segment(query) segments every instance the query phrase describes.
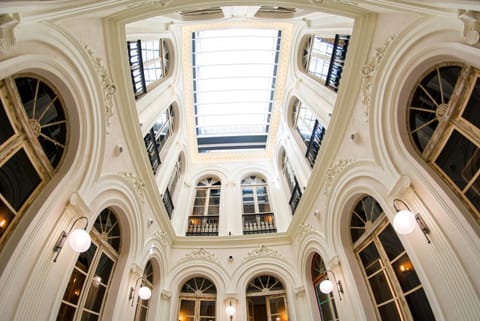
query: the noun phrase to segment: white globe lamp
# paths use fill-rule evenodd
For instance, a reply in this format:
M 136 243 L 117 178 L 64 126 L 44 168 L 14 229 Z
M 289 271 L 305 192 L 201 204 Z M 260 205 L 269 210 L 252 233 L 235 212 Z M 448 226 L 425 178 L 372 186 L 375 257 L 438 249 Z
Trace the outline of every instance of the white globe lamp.
M 84 252 L 88 250 L 91 244 L 91 239 L 89 233 L 83 229 L 76 229 L 69 233 L 70 234 L 68 238 L 70 247 L 75 251 L 80 253 Z
M 416 221 L 415 215 L 410 211 L 408 210 L 401 210 L 395 214 L 393 221 L 393 226 L 396 232 L 400 234 L 407 234 L 411 233 L 415 229 Z
M 328 294 L 332 292 L 334 287 L 333 282 L 330 280 L 326 279 L 321 282 L 319 288 L 320 286 L 320 291 L 325 294 Z
M 151 295 L 151 290 L 150 288 L 146 286 L 141 286 L 138 291 L 138 295 L 142 300 L 146 300 L 150 299 Z

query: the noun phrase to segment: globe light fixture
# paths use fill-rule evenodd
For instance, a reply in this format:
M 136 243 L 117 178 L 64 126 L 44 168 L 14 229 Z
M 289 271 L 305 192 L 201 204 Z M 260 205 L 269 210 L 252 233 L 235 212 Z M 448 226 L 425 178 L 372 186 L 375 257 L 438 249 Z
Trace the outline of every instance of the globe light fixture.
M 331 274 L 334 281 L 333 283 L 330 279 L 326 279 L 321 282 L 319 286 L 320 287 L 320 291 L 325 294 L 328 294 L 332 292 L 334 288 L 334 283 L 336 284 L 339 298 L 340 302 L 342 300 L 342 296 L 341 295 L 343 292 L 343 288 L 341 283 L 339 279 L 337 282 L 334 272 L 330 270 L 326 270 L 327 275 L 327 277 L 329 272 Z
M 226 311 L 227 317 L 228 315 L 231 321 L 233 318 L 234 313 L 235 315 L 236 310 L 234 306 L 232 306 L 231 300 L 229 304 L 226 308 Z
M 135 286 L 131 287 L 130 291 L 129 300 L 131 301 L 131 305 L 133 308 L 133 303 L 135 296 L 135 295 L 137 291 L 138 296 L 141 300 L 146 300 L 150 299 L 152 293 L 150 288 L 147 286 L 142 284 L 142 282 L 139 283 L 138 281 L 143 281 L 144 276 L 140 276 L 135 282 Z M 136 292 L 136 290 L 139 285 L 141 285 L 138 289 Z
M 143 286 L 138 289 L 138 295 L 142 300 L 146 300 L 150 299 L 151 295 L 151 290 L 150 288 L 146 286 Z
M 79 252 L 84 252 L 88 250 L 91 244 L 91 238 L 89 234 L 86 230 L 88 225 L 88 218 L 85 216 L 81 216 L 74 221 L 68 231 L 69 232 L 63 231 L 57 240 L 53 249 L 55 255 L 53 261 L 56 262 L 61 250 L 62 249 L 66 239 L 68 238 L 68 242 L 70 246 L 74 251 Z M 73 228 L 77 222 L 83 218 L 86 222 L 84 228 L 74 229 Z
M 399 199 L 393 199 L 393 206 L 396 212 L 392 224 L 396 232 L 403 235 L 409 234 L 413 232 L 417 224 L 419 226 L 427 241 L 427 243 L 432 243 L 428 235 L 430 231 L 426 224 L 418 213 L 416 214 L 413 213 L 405 202 Z M 399 203 L 403 205 L 404 209 L 400 210 L 398 206 Z

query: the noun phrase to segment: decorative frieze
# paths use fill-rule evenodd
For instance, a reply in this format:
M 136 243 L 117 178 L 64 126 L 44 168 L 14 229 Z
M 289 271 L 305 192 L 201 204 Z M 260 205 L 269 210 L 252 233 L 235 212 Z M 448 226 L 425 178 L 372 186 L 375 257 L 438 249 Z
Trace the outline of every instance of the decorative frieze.
M 143 204 L 145 197 L 145 183 L 139 178 L 132 173 L 128 172 L 119 172 L 118 174 L 127 180 L 128 182 L 133 188 L 137 194 L 138 197 L 141 203 Z
M 281 256 L 279 252 L 275 250 L 271 249 L 264 245 L 263 245 L 258 248 L 248 253 L 249 254 L 245 257 L 243 259 L 244 262 L 247 261 L 261 257 L 275 257 L 280 258 Z
M 19 24 L 20 18 L 18 13 L 12 14 L 0 14 L 0 52 L 6 52 L 14 47 L 16 41 L 14 33 L 14 29 Z
M 333 166 L 327 169 L 327 174 L 325 188 L 325 192 L 326 194 L 333 184 L 336 178 L 349 164 L 353 162 L 353 159 L 346 159 L 342 160 L 337 160 L 333 165 Z
M 312 225 L 301 223 L 298 229 L 297 235 L 297 239 L 299 242 L 303 241 L 303 240 L 313 229 Z
M 192 260 L 203 260 L 210 261 L 216 263 L 218 263 L 218 258 L 212 253 L 208 251 L 203 248 L 200 248 L 200 249 L 186 254 L 184 258 L 180 259 L 179 263 Z

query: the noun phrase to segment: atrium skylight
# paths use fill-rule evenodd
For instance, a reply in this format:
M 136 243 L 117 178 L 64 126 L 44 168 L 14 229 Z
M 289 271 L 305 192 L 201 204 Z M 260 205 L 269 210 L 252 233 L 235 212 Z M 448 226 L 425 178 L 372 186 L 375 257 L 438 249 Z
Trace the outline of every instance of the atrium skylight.
M 193 87 L 193 102 L 196 134 L 199 153 L 218 151 L 265 150 L 270 124 L 278 66 L 281 31 L 273 29 L 230 28 L 226 29 L 205 30 L 192 32 L 192 65 Z

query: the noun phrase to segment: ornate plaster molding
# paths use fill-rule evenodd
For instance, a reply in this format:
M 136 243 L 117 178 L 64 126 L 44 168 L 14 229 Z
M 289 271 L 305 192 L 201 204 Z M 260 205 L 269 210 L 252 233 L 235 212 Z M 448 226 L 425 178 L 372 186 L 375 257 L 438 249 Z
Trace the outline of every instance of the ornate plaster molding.
M 301 297 L 305 296 L 305 293 L 306 291 L 304 286 L 299 286 L 294 289 L 295 294 L 297 297 Z
M 396 37 L 396 34 L 389 37 L 385 42 L 383 46 L 375 50 L 375 55 L 368 64 L 364 65 L 362 72 L 363 87 L 362 90 L 363 97 L 362 102 L 366 106 L 367 114 L 371 103 L 373 87 L 373 83 L 375 79 L 378 68 L 382 61 L 384 57 L 386 52 L 393 41 Z
M 170 301 L 172 296 L 172 292 L 170 291 L 165 289 L 161 289 L 160 293 L 161 299 L 166 301 Z
M 123 177 L 124 177 L 133 188 L 137 194 L 139 198 L 141 203 L 143 204 L 145 197 L 145 183 L 139 178 L 132 173 L 130 172 L 124 172 L 122 171 L 117 174 Z
M 458 10 L 458 18 L 462 21 L 464 25 L 463 32 L 463 36 L 466 43 L 470 45 L 474 45 L 480 42 L 480 12 L 475 11 L 471 10 Z
M 203 260 L 210 261 L 218 264 L 218 260 L 216 256 L 212 253 L 202 248 L 200 248 L 200 249 L 186 254 L 183 258 L 179 260 L 179 263 L 192 260 Z
M 304 238 L 312 231 L 313 231 L 313 226 L 309 224 L 305 224 L 303 223 L 299 225 L 299 226 L 297 234 L 297 238 L 299 242 L 303 241 Z
M 139 1 L 128 4 L 127 8 L 128 7 L 130 9 L 138 7 L 150 5 L 156 8 L 163 8 L 168 6 L 172 1 L 173 0 L 147 0 L 145 1 Z
M 167 233 L 164 231 L 160 231 L 160 230 L 156 232 L 155 232 L 153 236 L 154 238 L 158 240 L 158 242 L 163 246 L 161 247 L 165 248 L 167 243 L 167 238 L 166 240 Z
M 18 13 L 12 14 L 0 14 L 0 52 L 7 52 L 15 46 L 16 41 L 14 33 L 14 30 L 20 21 L 20 17 Z
M 250 252 L 249 252 L 247 256 L 243 258 L 243 262 L 245 262 L 256 258 L 263 257 L 274 257 L 281 258 L 281 256 L 279 252 L 275 250 L 271 249 L 264 245 L 261 245 L 260 247 Z
M 101 58 L 96 56 L 94 50 L 89 47 L 85 43 L 83 45 L 90 57 L 93 63 L 96 72 L 101 81 L 103 87 L 105 107 L 107 119 L 107 127 L 111 126 L 110 125 L 110 119 L 113 115 L 113 97 L 116 92 L 116 87 L 112 79 L 108 73 L 103 63 Z
M 327 169 L 327 177 L 325 187 L 325 194 L 329 191 L 333 184 L 336 178 L 348 165 L 354 161 L 353 159 L 344 159 L 342 160 L 337 160 L 331 167 Z

